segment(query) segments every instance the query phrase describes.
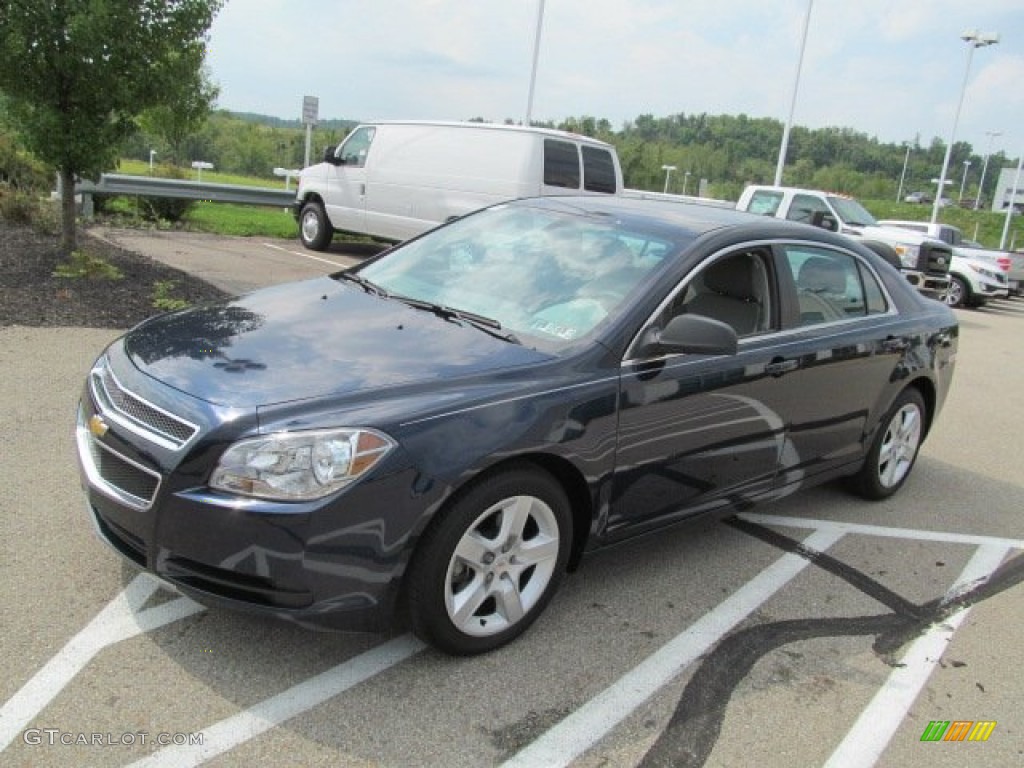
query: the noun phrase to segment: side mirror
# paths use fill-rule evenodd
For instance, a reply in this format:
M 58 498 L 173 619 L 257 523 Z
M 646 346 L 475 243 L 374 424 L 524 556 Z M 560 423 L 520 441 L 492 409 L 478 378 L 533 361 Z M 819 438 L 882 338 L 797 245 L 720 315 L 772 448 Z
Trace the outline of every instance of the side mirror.
M 839 228 L 837 220 L 829 213 L 822 211 L 817 211 L 812 214 L 811 223 L 812 225 L 826 230 L 832 232 L 837 232 Z
M 693 314 L 684 314 L 675 317 L 659 332 L 652 328 L 646 333 L 643 347 L 647 350 L 654 348 L 666 353 L 685 353 L 719 355 L 736 355 L 738 347 L 738 337 L 736 331 L 728 324 L 705 316 Z
M 331 145 L 326 147 L 323 156 L 323 161 L 333 165 L 339 165 L 341 164 L 339 160 L 335 155 L 336 147 Z

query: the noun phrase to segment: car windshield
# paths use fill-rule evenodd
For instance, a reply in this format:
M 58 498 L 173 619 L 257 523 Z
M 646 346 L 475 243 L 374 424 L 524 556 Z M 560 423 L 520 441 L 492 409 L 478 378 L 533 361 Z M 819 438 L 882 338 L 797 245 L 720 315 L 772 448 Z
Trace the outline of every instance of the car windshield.
M 829 201 L 838 213 L 845 224 L 853 226 L 877 226 L 877 220 L 857 201 L 851 198 L 829 197 Z
M 449 317 L 452 312 L 471 314 L 498 327 L 523 343 L 557 349 L 578 340 L 624 310 L 627 298 L 676 248 L 671 241 L 619 227 L 614 220 L 519 204 L 495 206 L 454 222 L 396 248 L 357 271 L 359 276 L 391 296 L 428 304 Z

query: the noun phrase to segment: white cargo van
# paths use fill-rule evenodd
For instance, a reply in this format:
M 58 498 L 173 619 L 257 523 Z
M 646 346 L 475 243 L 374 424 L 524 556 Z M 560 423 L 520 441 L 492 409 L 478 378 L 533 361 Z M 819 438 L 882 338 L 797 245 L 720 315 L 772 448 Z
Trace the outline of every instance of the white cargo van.
M 449 122 L 389 121 L 358 125 L 342 143 L 325 151 L 324 162 L 303 169 L 293 207 L 304 246 L 318 251 L 327 248 L 335 232 L 359 233 L 394 241 L 405 240 L 439 224 L 494 203 L 522 197 L 570 194 L 618 194 L 622 188 L 622 172 L 614 147 L 594 139 L 561 131 L 519 126 Z

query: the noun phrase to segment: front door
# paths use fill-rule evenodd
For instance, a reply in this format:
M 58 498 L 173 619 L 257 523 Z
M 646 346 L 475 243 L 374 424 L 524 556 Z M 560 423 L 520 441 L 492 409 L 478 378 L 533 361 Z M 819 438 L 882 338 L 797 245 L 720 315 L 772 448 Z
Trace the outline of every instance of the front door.
M 332 164 L 329 170 L 328 188 L 325 204 L 328 216 L 334 229 L 355 232 L 363 232 L 365 225 L 366 175 L 366 165 L 371 145 L 377 129 L 373 126 L 362 126 L 349 135 L 337 149 L 335 154 L 337 164 Z
M 785 385 L 774 367 L 779 316 L 776 283 L 770 247 L 737 248 L 714 256 L 683 280 L 652 322 L 663 328 L 672 317 L 685 313 L 704 314 L 732 325 L 740 338 L 738 353 L 733 356 L 682 354 L 626 359 L 621 372 L 618 447 L 611 506 L 605 532 L 613 537 L 658 522 L 759 497 L 772 491 L 787 424 L 779 404 L 784 401 Z

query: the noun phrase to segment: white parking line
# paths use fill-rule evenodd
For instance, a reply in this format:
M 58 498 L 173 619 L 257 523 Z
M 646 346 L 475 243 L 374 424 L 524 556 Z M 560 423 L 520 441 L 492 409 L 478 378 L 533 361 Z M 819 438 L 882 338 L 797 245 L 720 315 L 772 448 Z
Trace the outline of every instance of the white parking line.
M 202 745 L 166 747 L 132 764 L 128 768 L 185 768 L 198 765 L 239 745 L 316 706 L 410 657 L 421 651 L 425 646 L 410 635 L 403 635 L 315 676 L 214 725 L 200 729 L 204 736 Z
M 851 534 L 912 540 L 931 541 L 978 546 L 992 545 L 1012 549 L 1024 549 L 1024 539 L 1018 539 L 951 532 L 889 527 L 834 521 L 772 515 L 756 513 L 739 513 L 738 517 L 749 522 L 777 526 L 819 530 L 833 530 Z
M 202 606 L 185 597 L 180 597 L 149 609 L 139 610 L 161 585 L 156 579 L 144 573 L 137 576 L 82 630 L 69 640 L 60 652 L 55 656 L 6 702 L 0 711 L 0 751 L 6 748 L 72 679 L 105 647 L 204 610 Z
M 899 667 L 894 670 L 825 764 L 824 768 L 869 768 L 875 764 L 899 727 L 940 659 L 953 634 L 967 617 L 970 608 L 965 608 L 935 625 L 913 643 L 901 660 Z M 996 545 L 984 545 L 978 549 L 947 594 L 947 600 L 973 584 L 990 576 L 1004 559 L 1010 549 Z
M 266 247 L 275 250 L 293 255 L 300 256 L 307 258 L 337 267 L 344 267 L 344 264 L 306 253 L 291 250 L 269 243 L 262 243 Z
M 723 637 L 727 632 L 757 609 L 810 564 L 809 560 L 797 554 L 786 554 L 745 584 L 728 598 L 628 673 L 503 764 L 502 768 L 553 768 L 565 766 L 592 746 L 660 689 L 677 677 L 684 669 Z M 842 531 L 815 531 L 803 541 L 804 546 L 824 552 L 843 536 Z

